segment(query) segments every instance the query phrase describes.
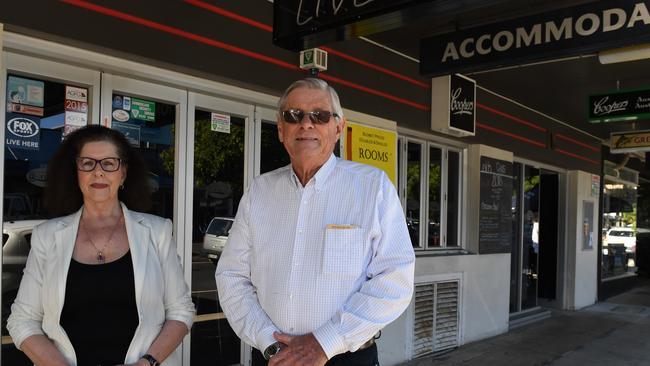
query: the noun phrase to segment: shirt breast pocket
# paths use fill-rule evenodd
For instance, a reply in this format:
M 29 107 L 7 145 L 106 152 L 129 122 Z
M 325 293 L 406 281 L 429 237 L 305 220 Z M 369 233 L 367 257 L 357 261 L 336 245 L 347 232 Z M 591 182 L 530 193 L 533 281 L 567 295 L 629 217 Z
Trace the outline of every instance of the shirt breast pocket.
M 323 261 L 322 273 L 349 277 L 358 277 L 362 272 L 364 245 L 363 230 L 359 228 L 342 229 L 336 228 L 329 228 L 325 230 Z

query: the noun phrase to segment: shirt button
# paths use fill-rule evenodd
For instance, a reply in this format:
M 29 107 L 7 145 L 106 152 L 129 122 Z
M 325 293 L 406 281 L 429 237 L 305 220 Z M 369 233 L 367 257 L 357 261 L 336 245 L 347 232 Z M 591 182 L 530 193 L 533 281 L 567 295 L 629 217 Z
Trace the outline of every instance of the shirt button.
M 293 326 L 292 328 L 291 326 L 290 331 L 293 332 L 294 330 Z
M 298 231 L 299 234 L 302 234 L 303 232 L 302 228 L 301 230 L 300 228 Z
M 289 298 L 292 299 L 293 297 L 292 293 L 291 295 L 290 293 Z

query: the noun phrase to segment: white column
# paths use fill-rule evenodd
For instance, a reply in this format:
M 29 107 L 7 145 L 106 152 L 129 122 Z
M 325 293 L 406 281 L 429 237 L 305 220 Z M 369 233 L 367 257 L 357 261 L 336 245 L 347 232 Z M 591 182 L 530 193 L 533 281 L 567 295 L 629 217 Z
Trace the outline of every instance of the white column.
M 598 285 L 597 280 L 598 252 L 598 224 L 599 200 L 598 192 L 592 192 L 592 174 L 587 172 L 574 170 L 568 172 L 568 195 L 567 199 L 568 209 L 567 225 L 566 278 L 566 294 L 564 308 L 571 310 L 577 310 L 593 304 L 597 301 L 597 291 Z M 587 234 L 584 233 L 584 216 L 583 207 L 585 202 L 593 202 L 593 209 L 592 226 Z M 592 248 L 587 248 L 584 244 L 585 238 L 589 233 L 592 237 Z

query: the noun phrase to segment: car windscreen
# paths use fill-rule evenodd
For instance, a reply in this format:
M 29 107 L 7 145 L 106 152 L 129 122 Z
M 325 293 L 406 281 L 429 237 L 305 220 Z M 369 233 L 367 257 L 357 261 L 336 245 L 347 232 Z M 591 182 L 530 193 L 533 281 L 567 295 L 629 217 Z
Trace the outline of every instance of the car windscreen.
M 217 219 L 213 219 L 210 224 L 206 232 L 208 234 L 219 236 L 227 236 L 230 229 L 232 227 L 233 221 L 229 220 Z
M 626 237 L 632 237 L 634 236 L 634 232 L 630 231 L 610 231 L 609 235 L 611 236 Z

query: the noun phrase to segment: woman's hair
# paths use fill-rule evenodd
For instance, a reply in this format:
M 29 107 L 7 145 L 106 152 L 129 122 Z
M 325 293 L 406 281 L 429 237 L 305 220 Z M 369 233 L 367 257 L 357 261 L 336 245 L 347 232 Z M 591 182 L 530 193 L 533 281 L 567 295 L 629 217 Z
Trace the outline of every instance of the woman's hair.
M 115 130 L 99 125 L 87 125 L 71 133 L 65 138 L 48 164 L 47 173 L 47 184 L 45 190 L 45 205 L 49 213 L 53 217 L 70 214 L 77 211 L 83 205 L 83 196 L 78 184 L 76 160 L 85 144 L 92 142 L 98 142 L 103 141 L 111 143 L 115 146 L 122 165 L 127 167 L 126 179 L 118 194 L 118 199 L 130 209 L 138 211 L 145 211 L 149 208 L 151 191 L 148 181 L 148 172 L 143 159 L 139 152 L 131 146 L 123 134 Z

